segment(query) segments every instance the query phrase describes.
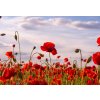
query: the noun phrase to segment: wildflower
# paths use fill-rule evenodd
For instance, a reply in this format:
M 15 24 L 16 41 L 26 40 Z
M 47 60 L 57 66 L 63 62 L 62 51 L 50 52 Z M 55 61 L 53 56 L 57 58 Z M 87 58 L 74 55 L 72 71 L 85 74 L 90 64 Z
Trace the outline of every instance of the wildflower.
M 6 83 L 6 79 L 4 77 L 0 76 L 0 84 L 5 84 Z
M 68 62 L 68 58 L 64 58 L 64 62 Z
M 11 77 L 15 75 L 15 71 L 14 68 L 5 68 L 2 75 L 5 79 L 9 79 Z
M 5 55 L 9 58 L 14 58 L 12 51 L 8 51 L 8 53 L 7 51 Z
M 98 36 L 97 41 L 98 46 L 100 46 L 100 36 L 99 38 Z
M 61 56 L 57 56 L 58 60 Z
M 37 59 L 40 60 L 41 58 L 41 56 L 37 56 Z
M 51 53 L 53 54 L 51 55 L 56 55 L 57 54 L 57 50 L 55 48 L 55 44 L 51 42 L 46 42 L 42 45 L 44 46 L 41 46 L 41 50 L 44 51 Z
M 33 67 L 36 69 L 40 69 L 41 67 L 42 66 L 38 64 L 34 64 Z
M 92 59 L 93 57 L 93 62 L 98 65 L 100 65 L 100 52 L 96 52 L 95 54 L 94 52 Z
M 93 81 L 92 83 L 92 80 L 87 80 L 87 85 L 92 85 Z

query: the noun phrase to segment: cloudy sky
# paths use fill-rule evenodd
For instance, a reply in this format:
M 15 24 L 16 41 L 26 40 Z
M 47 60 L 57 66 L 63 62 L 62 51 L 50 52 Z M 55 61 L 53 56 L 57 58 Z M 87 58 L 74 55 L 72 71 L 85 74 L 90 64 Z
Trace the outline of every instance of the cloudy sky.
M 99 35 L 100 37 L 100 17 L 98 16 L 77 16 L 65 16 L 67 17 L 59 16 L 34 16 L 36 17 L 31 16 L 25 17 L 27 16 L 5 16 L 0 19 L 0 33 L 6 33 L 6 36 L 2 37 L 0 37 L 0 57 L 3 58 L 5 54 L 6 51 L 12 50 L 12 44 L 16 44 L 16 51 L 18 51 L 18 46 L 14 38 L 15 31 L 18 31 L 20 35 L 21 48 L 24 60 L 25 58 L 27 59 L 33 46 L 35 46 L 37 47 L 36 51 L 43 53 L 45 53 L 40 50 L 40 46 L 45 42 L 50 41 L 55 43 L 58 53 L 58 55 L 61 55 L 63 60 L 64 57 L 67 57 L 78 59 L 79 55 L 74 53 L 74 50 L 77 48 L 83 49 L 82 50 L 84 58 L 88 57 L 95 52 L 99 50 L 98 46 L 97 48 L 96 40 Z M 56 57 L 51 57 L 53 58 L 57 57 L 55 56 Z

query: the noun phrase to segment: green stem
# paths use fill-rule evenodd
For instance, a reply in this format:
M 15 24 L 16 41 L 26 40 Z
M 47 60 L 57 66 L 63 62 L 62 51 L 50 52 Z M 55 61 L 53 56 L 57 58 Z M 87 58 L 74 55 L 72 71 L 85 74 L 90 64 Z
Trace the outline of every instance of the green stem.
M 14 54 L 14 46 L 13 48 L 13 56 Z
M 28 61 L 31 61 L 33 56 L 39 52 L 37 52 L 30 55 L 30 60 Z M 32 52 L 33 52 L 33 51 L 32 50 Z
M 31 62 L 32 56 L 32 54 L 34 49 L 32 49 L 30 56 L 29 62 L 30 60 Z
M 82 69 L 82 53 L 80 49 L 80 65 Z
M 19 47 L 19 51 L 20 57 L 19 55 L 20 63 L 21 65 L 21 51 L 20 44 L 19 35 L 18 31 L 14 32 L 17 33 L 18 37 L 18 41 Z
M 51 56 L 49 52 L 50 64 L 51 66 Z
M 39 53 L 37 52 L 33 54 L 32 54 L 36 47 L 34 46 L 31 52 L 29 61 L 31 61 L 34 54 Z

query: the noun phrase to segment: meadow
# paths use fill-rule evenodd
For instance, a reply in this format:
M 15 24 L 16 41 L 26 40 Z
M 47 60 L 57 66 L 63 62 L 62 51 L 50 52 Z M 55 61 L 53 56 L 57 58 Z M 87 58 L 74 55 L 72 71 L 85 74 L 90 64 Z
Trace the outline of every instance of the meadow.
M 83 59 L 81 49 L 77 48 L 75 49 L 75 53 L 79 53 L 80 59 L 80 68 L 79 65 L 77 63 L 77 59 L 72 62 L 74 63 L 71 63 L 68 57 L 65 57 L 63 60 L 63 65 L 59 60 L 61 58 L 61 56 L 57 54 L 56 44 L 51 41 L 48 42 L 48 41 L 43 44 L 41 44 L 40 49 L 45 53 L 43 54 L 38 52 L 34 52 L 35 49 L 36 51 L 36 46 L 33 47 L 29 57 L 28 62 L 24 62 L 22 59 L 21 54 L 22 51 L 21 50 L 19 33 L 16 30 L 14 37 L 14 38 L 18 44 L 19 48 L 19 52 L 17 53 L 14 52 L 15 50 L 16 45 L 14 43 L 12 46 L 12 51 L 9 51 L 5 52 L 5 56 L 7 57 L 7 60 L 0 60 L 0 84 L 3 85 L 100 85 L 100 52 L 96 52 L 92 55 L 89 57 L 85 59 Z M 31 59 L 35 56 L 34 55 L 38 56 L 36 57 L 40 63 L 33 63 L 35 62 Z M 58 60 L 57 62 L 52 62 L 52 60 L 51 55 L 56 57 Z M 99 49 L 100 43 L 100 37 L 98 37 L 96 41 Z M 88 66 L 88 62 L 89 63 L 93 61 L 94 65 Z M 44 54 L 47 52 L 49 56 L 47 59 Z M 2 32 L 1 36 L 5 36 L 7 34 L 3 33 Z M 19 59 L 16 58 L 16 57 L 19 53 Z M 44 58 L 45 60 L 43 61 L 42 59 Z M 84 65 L 83 63 L 84 61 Z

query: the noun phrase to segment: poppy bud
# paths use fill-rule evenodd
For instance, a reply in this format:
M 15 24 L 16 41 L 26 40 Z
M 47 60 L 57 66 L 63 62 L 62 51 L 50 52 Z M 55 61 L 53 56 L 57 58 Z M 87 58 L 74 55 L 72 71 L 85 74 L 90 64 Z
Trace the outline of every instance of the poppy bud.
M 17 42 L 17 38 L 18 38 L 16 33 L 15 33 L 14 37 Z
M 1 36 L 5 36 L 7 34 L 3 33 L 1 35 L 0 33 Z
M 24 61 L 21 62 L 24 63 Z
M 91 56 L 87 59 L 87 63 L 91 62 L 92 58 Z
M 12 46 L 14 49 L 15 45 L 15 44 L 13 44 Z
M 44 57 L 44 54 L 39 53 L 40 56 L 43 57 Z
M 33 50 L 36 49 L 36 45 L 35 47 L 34 45 Z
M 46 58 L 46 62 L 48 62 L 48 58 Z
M 17 51 L 15 54 L 16 55 L 18 55 Z
M 61 56 L 57 56 L 58 60 Z
M 75 51 L 77 54 L 80 50 L 81 49 L 76 49 Z

